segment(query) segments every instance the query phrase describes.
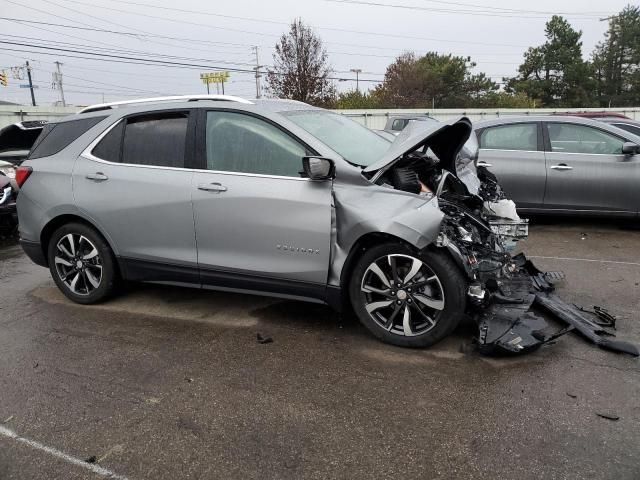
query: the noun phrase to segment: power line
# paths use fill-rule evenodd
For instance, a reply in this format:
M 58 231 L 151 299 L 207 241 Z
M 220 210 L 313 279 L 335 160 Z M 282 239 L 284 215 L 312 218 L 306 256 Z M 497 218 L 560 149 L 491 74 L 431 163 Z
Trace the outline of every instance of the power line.
M 111 61 L 117 63 L 125 63 L 147 65 L 152 65 L 172 67 L 206 69 L 255 74 L 253 69 L 230 68 L 222 66 L 181 62 L 146 58 L 140 58 L 122 55 L 118 55 L 56 47 L 51 47 L 33 44 L 0 40 L 0 44 L 4 44 L 30 48 L 34 48 L 64 52 L 55 54 L 37 51 L 12 48 L 6 48 L 6 50 L 30 53 L 37 53 L 49 55 L 56 55 L 65 57 L 89 59 L 101 61 Z M 326 77 L 331 80 L 339 80 L 348 81 L 355 80 L 354 78 L 334 77 Z M 369 79 L 360 79 L 361 82 L 381 83 L 381 80 Z M 91 55 L 92 57 L 81 56 L 83 55 Z M 74 56 L 68 53 L 79 54 Z M 276 76 L 282 74 L 275 72 Z
M 503 18 L 525 18 L 529 19 L 548 18 L 548 15 L 543 15 L 535 14 L 527 15 L 510 12 L 501 12 L 482 10 L 471 10 L 449 9 L 426 7 L 393 3 L 387 3 L 371 1 L 357 0 L 324 0 L 332 3 L 379 7 L 384 7 L 417 11 L 425 11 L 431 13 L 442 13 L 481 16 L 485 16 Z M 599 19 L 598 15 L 586 15 L 578 14 L 573 16 L 577 18 L 590 19 Z
M 85 48 L 102 52 L 133 54 L 144 56 L 166 58 L 174 60 L 199 61 L 233 65 L 247 66 L 254 65 L 251 63 L 237 62 L 232 62 L 224 60 L 204 58 L 183 57 L 157 53 L 117 48 L 113 48 L 109 49 L 94 47 L 90 45 L 82 44 L 76 44 L 68 42 L 64 42 L 33 37 L 16 35 L 4 34 L 0 33 L 0 36 L 22 39 L 26 39 L 32 41 L 45 42 L 62 46 L 67 46 Z
M 453 5 L 471 7 L 483 9 L 519 13 L 527 13 L 551 15 L 581 15 L 585 14 L 594 15 L 601 15 L 605 13 L 601 12 L 561 12 L 543 11 L 527 10 L 498 7 L 483 5 L 472 4 L 441 0 L 421 0 L 425 2 L 449 5 Z
M 144 30 L 139 29 L 130 27 L 119 23 L 108 20 L 74 9 L 70 7 L 64 6 L 57 3 L 52 0 L 41 0 L 47 3 L 68 10 L 74 13 L 98 20 L 98 21 L 119 27 L 124 28 L 130 29 L 144 34 L 149 33 Z M 181 46 L 174 43 L 161 42 L 157 40 L 147 40 L 149 42 L 164 46 L 183 48 Z M 193 50 L 206 51 L 206 50 L 193 47 L 189 47 Z
M 250 44 L 240 44 L 236 43 L 193 39 L 182 37 L 167 36 L 147 33 L 147 34 L 118 31 L 99 28 L 84 27 L 69 25 L 55 23 L 30 20 L 7 17 L 0 17 L 0 20 L 4 20 L 29 24 L 35 24 L 51 26 L 88 31 L 114 34 L 126 36 L 133 38 L 148 37 L 161 38 L 174 40 L 178 40 L 184 42 L 188 42 L 208 44 L 237 48 L 243 48 L 251 46 Z
M 406 39 L 421 40 L 448 43 L 454 43 L 504 47 L 528 48 L 528 45 L 518 45 L 499 43 L 493 43 L 473 41 L 464 41 L 456 39 L 449 39 L 435 38 L 397 34 L 392 34 L 380 32 L 365 31 L 319 26 L 319 30 L 327 30 L 364 35 L 372 35 L 378 37 L 384 37 Z M 281 35 L 261 32 L 242 30 L 223 27 L 172 18 L 162 17 L 137 12 L 130 10 L 124 10 L 93 3 L 84 2 L 80 2 L 76 0 L 62 0 L 66 2 L 78 3 L 86 6 L 90 6 L 118 12 L 150 18 L 208 28 L 218 29 L 251 34 L 262 36 L 278 37 Z M 249 17 L 236 17 L 234 18 L 245 20 L 271 23 L 271 21 Z M 323 43 L 347 46 L 357 46 L 351 43 L 328 42 Z M 208 12 L 195 12 L 200 15 L 204 15 L 219 16 L 219 14 Z M 152 8 L 158 7 L 156 5 L 146 4 L 145 7 Z M 372 48 L 372 45 L 358 45 L 367 48 Z

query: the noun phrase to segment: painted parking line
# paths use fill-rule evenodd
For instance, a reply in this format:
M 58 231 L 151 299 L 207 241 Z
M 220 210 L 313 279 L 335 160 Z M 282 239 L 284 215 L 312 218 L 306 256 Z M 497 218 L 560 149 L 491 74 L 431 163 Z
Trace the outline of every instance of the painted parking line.
M 612 264 L 616 264 L 636 266 L 640 266 L 640 263 L 636 262 L 631 262 L 608 260 L 594 259 L 576 258 L 566 257 L 544 256 L 527 255 L 528 258 L 546 259 L 553 260 L 576 261 Z
M 0 435 L 30 446 L 30 447 L 44 452 L 52 456 L 77 466 L 88 470 L 104 477 L 119 480 L 127 480 L 127 477 L 118 474 L 95 464 L 88 463 L 85 461 L 67 454 L 52 447 L 49 447 L 38 442 L 20 436 L 15 432 L 5 427 L 0 426 Z

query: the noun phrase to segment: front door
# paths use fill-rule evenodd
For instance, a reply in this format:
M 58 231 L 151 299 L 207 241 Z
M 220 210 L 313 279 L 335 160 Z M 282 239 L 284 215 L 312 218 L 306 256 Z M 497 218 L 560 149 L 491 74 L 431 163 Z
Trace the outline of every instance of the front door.
M 640 155 L 624 155 L 621 150 L 625 139 L 591 126 L 560 122 L 545 122 L 548 141 L 546 154 L 547 166 L 547 188 L 545 198 L 545 209 L 564 211 L 580 211 L 584 213 L 608 212 L 623 215 L 635 215 L 638 209 L 637 193 L 640 182 Z
M 312 181 L 301 176 L 302 157 L 311 152 L 299 141 L 277 126 L 263 118 L 245 113 L 229 111 L 207 111 L 198 143 L 204 142 L 204 146 L 198 149 L 206 158 L 201 159 L 208 172 L 197 171 L 193 177 L 192 193 L 199 266 L 203 284 L 207 285 L 280 292 L 290 291 L 293 296 L 314 296 L 313 289 L 324 289 L 327 279 L 330 255 L 332 186 L 330 181 Z
M 486 167 L 496 176 L 507 197 L 513 200 L 519 208 L 525 209 L 530 208 L 534 209 L 542 207 L 545 190 L 546 178 L 545 157 L 541 142 L 540 127 L 538 122 L 525 122 L 521 123 L 492 126 L 484 129 L 479 133 L 479 141 L 480 147 L 477 165 Z
M 125 274 L 130 280 L 165 280 L 198 282 L 195 237 L 191 199 L 193 169 L 188 169 L 188 149 L 189 112 L 173 111 L 133 116 L 121 120 L 78 159 L 73 172 L 73 190 L 77 204 L 108 237 L 127 272 Z

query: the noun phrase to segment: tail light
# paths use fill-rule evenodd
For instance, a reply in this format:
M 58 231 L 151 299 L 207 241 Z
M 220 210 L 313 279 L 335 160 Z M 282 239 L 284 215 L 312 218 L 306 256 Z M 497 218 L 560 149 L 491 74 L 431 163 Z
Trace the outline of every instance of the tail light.
M 22 186 L 31 174 L 33 170 L 32 167 L 24 166 L 20 166 L 16 168 L 15 176 L 15 180 L 18 186 L 19 187 L 23 187 Z

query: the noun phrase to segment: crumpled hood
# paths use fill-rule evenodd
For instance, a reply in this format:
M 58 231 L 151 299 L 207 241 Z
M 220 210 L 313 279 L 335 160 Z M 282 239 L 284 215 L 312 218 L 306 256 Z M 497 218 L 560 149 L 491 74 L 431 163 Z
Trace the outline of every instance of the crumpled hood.
M 387 167 L 397 159 L 405 154 L 419 149 L 426 145 L 433 151 L 440 160 L 440 166 L 457 176 L 455 162 L 458 154 L 472 133 L 472 122 L 464 116 L 454 120 L 439 122 L 425 122 L 413 121 L 408 124 L 392 143 L 383 157 L 363 170 L 366 173 L 374 172 Z

